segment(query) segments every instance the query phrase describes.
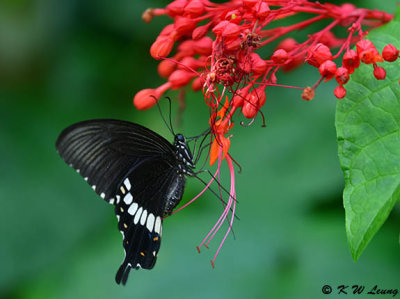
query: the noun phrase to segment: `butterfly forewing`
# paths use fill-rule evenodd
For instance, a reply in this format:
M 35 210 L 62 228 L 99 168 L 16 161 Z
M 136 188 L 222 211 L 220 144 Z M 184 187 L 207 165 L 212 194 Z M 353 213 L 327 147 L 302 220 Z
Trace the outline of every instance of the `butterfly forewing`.
M 126 176 L 130 171 L 145 160 L 150 158 L 165 157 L 173 160 L 174 150 L 171 144 L 161 136 L 150 130 L 142 126 L 132 123 L 119 120 L 100 119 L 81 122 L 75 124 L 65 129 L 60 135 L 56 144 L 57 150 L 64 160 L 80 173 L 84 178 L 101 197 L 112 203 L 115 199 L 114 197 L 122 178 Z

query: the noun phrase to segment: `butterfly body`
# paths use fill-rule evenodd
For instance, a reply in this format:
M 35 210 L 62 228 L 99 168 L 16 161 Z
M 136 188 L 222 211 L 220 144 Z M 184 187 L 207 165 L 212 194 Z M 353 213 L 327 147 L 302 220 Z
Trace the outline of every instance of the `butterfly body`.
M 194 166 L 193 157 L 183 135 L 176 134 L 173 145 L 156 133 L 140 125 L 125 121 L 108 119 L 81 121 L 65 129 L 60 135 L 56 144 L 57 150 L 63 159 L 80 173 L 84 178 L 103 199 L 115 206 L 115 211 L 118 221 L 118 227 L 123 236 L 123 245 L 125 253 L 125 257 L 116 275 L 116 282 L 125 284 L 131 268 L 137 269 L 141 268 L 150 269 L 154 267 L 161 242 L 163 217 L 169 215 L 182 199 L 185 183 L 185 175 L 192 176 Z

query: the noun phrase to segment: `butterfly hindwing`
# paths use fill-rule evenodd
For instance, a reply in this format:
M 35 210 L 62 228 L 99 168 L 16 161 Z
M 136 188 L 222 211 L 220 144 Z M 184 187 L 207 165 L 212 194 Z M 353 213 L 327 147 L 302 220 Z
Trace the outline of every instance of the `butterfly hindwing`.
M 162 137 L 154 132 L 140 125 L 125 121 L 108 119 L 100 119 L 80 122 L 73 125 L 65 129 L 60 135 L 56 143 L 57 150 L 64 160 L 79 172 L 82 176 L 102 198 L 111 203 L 115 201 L 114 197 L 122 178 L 126 176 L 130 171 L 144 160 L 163 156 L 172 157 L 174 154 L 172 145 Z
M 136 268 L 153 269 L 160 246 L 162 233 L 162 217 L 164 216 L 167 206 L 176 195 L 181 197 L 183 191 L 185 179 L 178 171 L 163 160 L 156 159 L 146 161 L 136 168 L 125 178 L 118 191 L 117 198 L 115 205 L 115 212 L 118 219 L 118 227 L 123 236 L 123 244 L 125 252 L 125 258 L 118 271 L 116 277 L 117 283 L 125 283 L 128 274 L 131 268 Z

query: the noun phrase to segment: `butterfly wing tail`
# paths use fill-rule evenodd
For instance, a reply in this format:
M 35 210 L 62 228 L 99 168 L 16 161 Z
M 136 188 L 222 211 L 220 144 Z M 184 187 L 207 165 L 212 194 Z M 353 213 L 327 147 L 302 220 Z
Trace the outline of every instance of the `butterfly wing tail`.
M 132 268 L 130 263 L 127 263 L 125 259 L 124 261 L 119 268 L 116 275 L 115 279 L 117 284 L 120 284 L 125 285 L 127 281 L 131 268 Z
M 121 283 L 124 285 L 126 282 L 131 269 L 131 268 L 140 269 L 140 268 L 147 269 L 152 269 L 156 263 L 158 251 L 159 251 L 161 242 L 161 237 L 159 233 L 154 231 L 150 232 L 146 226 L 139 225 L 135 228 L 129 230 L 128 235 L 125 242 L 127 241 L 130 243 L 124 243 L 129 246 L 125 247 L 126 253 L 125 259 L 119 268 L 116 275 L 116 281 L 119 285 Z

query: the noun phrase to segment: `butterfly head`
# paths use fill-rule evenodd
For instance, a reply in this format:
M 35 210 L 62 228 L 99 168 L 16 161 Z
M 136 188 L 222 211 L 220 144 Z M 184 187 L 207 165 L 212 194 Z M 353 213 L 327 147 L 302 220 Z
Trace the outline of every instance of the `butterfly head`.
M 178 143 L 186 144 L 186 137 L 185 139 L 184 135 L 178 133 L 178 134 L 175 135 L 175 144 Z
M 181 134 L 176 134 L 175 137 L 174 145 L 176 149 L 176 154 L 177 158 L 185 167 L 190 166 L 188 167 L 194 168 L 195 166 L 193 161 L 193 157 L 190 149 L 186 141 L 186 138 Z M 184 173 L 188 169 L 182 169 Z

